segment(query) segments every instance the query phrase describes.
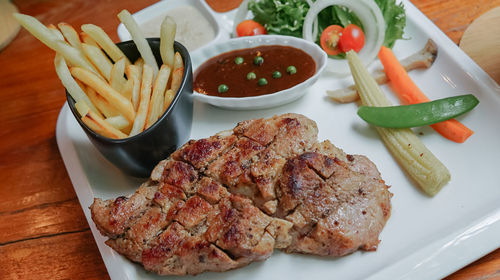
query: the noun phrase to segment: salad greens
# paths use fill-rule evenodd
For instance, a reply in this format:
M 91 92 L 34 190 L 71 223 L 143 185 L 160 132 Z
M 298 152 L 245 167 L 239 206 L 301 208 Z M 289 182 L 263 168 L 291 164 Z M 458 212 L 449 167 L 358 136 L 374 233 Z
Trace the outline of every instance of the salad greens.
M 263 0 L 259 1 L 253 0 L 248 2 L 248 9 L 254 14 L 254 20 L 265 26 L 266 29 L 269 34 L 278 34 L 298 37 L 302 37 L 302 27 L 307 13 L 309 9 L 309 6 L 307 2 L 302 0 Z
M 248 9 L 254 14 L 254 20 L 258 22 L 264 26 L 269 34 L 276 34 L 302 37 L 302 29 L 305 18 L 309 9 L 309 5 L 306 1 L 300 0 L 251 0 L 248 4 Z M 386 30 L 384 42 L 384 46 L 392 48 L 396 40 L 401 39 L 403 35 L 403 31 L 406 24 L 406 17 L 404 7 L 402 3 L 396 5 L 396 0 L 374 0 L 380 8 L 386 23 Z M 363 28 L 362 24 L 355 14 L 345 7 L 331 6 L 320 12 L 318 16 L 318 42 L 322 31 L 327 27 L 331 25 L 340 25 L 345 27 L 351 23 Z
M 403 4 L 401 2 L 399 5 L 395 3 L 395 0 L 375 0 L 381 11 L 384 17 L 386 28 L 384 43 L 384 46 L 392 48 L 397 40 L 403 38 L 403 34 L 406 23 L 406 16 Z
M 345 27 L 350 24 L 354 24 L 358 26 L 363 29 L 364 29 L 361 22 L 355 14 L 350 11 L 347 7 L 341 6 L 331 6 L 321 11 L 318 15 L 318 39 L 324 29 L 331 25 L 339 25 Z

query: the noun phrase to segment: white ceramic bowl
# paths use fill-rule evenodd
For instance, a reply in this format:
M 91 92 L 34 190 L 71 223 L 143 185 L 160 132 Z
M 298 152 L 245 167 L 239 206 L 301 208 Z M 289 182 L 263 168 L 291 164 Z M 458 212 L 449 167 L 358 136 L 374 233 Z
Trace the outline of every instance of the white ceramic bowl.
M 214 31 L 214 39 L 205 44 L 209 44 L 229 39 L 229 28 L 222 28 L 228 24 L 220 16 L 216 17 L 214 12 L 205 1 L 195 0 L 168 0 L 166 1 L 160 1 L 133 14 L 133 18 L 135 19 L 139 26 L 142 26 L 151 20 L 158 18 L 162 19 L 168 12 L 176 8 L 183 7 L 191 7 L 197 10 L 208 22 Z M 117 34 L 121 41 L 127 41 L 132 39 L 128 31 L 122 23 L 120 23 L 117 29 Z M 157 29 L 158 35 L 152 37 L 159 37 L 160 23 L 158 23 Z M 182 44 L 187 47 L 190 53 L 196 50 L 188 48 L 188 44 Z
M 289 103 L 301 97 L 307 93 L 310 86 L 315 83 L 322 72 L 325 68 L 327 60 L 327 55 L 318 45 L 302 39 L 288 36 L 271 35 L 242 37 L 208 45 L 192 53 L 191 57 L 194 71 L 203 63 L 209 59 L 220 54 L 231 51 L 240 49 L 251 48 L 266 45 L 278 45 L 294 47 L 302 50 L 311 56 L 314 60 L 316 64 L 316 73 L 307 80 L 288 89 L 265 95 L 250 97 L 236 98 L 211 96 L 194 92 L 194 98 L 199 101 L 223 108 L 237 110 L 248 110 L 269 108 Z

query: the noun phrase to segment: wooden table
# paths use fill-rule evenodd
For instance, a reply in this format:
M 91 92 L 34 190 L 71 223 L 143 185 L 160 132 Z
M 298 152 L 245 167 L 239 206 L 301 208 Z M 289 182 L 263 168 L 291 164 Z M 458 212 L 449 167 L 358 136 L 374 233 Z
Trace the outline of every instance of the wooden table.
M 63 88 L 56 76 L 53 64 L 54 53 L 23 29 L 14 41 L 0 53 L 0 176 L 1 180 L 0 201 L 0 279 L 105 279 L 109 277 L 56 146 L 55 130 L 58 113 L 65 100 Z M 117 42 L 116 28 L 119 22 L 115 15 L 124 8 L 133 13 L 155 2 L 151 0 L 92 1 L 84 0 L 73 1 L 53 0 L 24 0 L 15 2 L 21 12 L 35 16 L 45 24 L 64 21 L 76 26 L 86 23 L 93 23 L 100 26 Z M 413 0 L 414 4 L 442 29 L 457 44 L 464 31 L 473 20 L 486 11 L 500 5 L 500 0 Z M 448 279 L 475 279 L 500 278 L 500 248 L 448 277 Z

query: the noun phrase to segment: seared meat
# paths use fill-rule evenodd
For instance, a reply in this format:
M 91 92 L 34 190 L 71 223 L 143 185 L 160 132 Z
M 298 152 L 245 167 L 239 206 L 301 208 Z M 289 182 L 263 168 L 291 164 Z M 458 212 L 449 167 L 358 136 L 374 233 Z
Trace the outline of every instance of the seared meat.
M 170 159 L 162 162 L 156 167 L 149 182 L 140 187 L 138 191 L 128 198 L 120 197 L 114 200 L 104 201 L 97 198 L 91 207 L 93 219 L 102 233 L 111 238 L 105 243 L 133 261 L 142 262 L 146 269 L 161 274 L 172 274 L 176 275 L 195 274 L 208 270 L 215 271 L 224 271 L 245 265 L 253 261 L 263 260 L 270 256 L 276 246 L 276 240 L 283 240 L 281 231 L 275 228 L 281 227 L 286 234 L 291 226 L 289 222 L 270 217 L 253 205 L 250 199 L 231 194 L 222 185 L 210 178 L 199 174 L 190 164 Z
M 374 165 L 366 157 L 342 155 L 340 152 L 339 157 L 333 157 L 315 152 L 308 152 L 291 159 L 286 163 L 277 188 L 279 204 L 276 216 L 287 220 L 295 224 L 290 232 L 292 239 L 291 245 L 286 248 L 286 252 L 296 252 L 327 256 L 340 256 L 348 254 L 358 249 L 369 250 L 375 250 L 379 242 L 378 237 L 390 215 L 390 199 L 391 195 Z M 345 157 L 347 161 L 339 159 Z
M 251 120 L 239 123 L 232 131 L 225 131 L 208 138 L 189 142 L 159 164 L 153 171 L 149 180 L 130 196 L 104 201 L 96 198 L 91 207 L 92 217 L 101 233 L 109 238 L 108 245 L 131 260 L 143 264 L 145 269 L 164 275 L 198 274 L 204 271 L 223 271 L 243 266 L 251 262 L 264 260 L 270 256 L 275 248 L 287 251 L 327 256 L 342 256 L 358 249 L 375 250 L 378 244 L 378 237 L 390 214 L 390 194 L 374 164 L 365 157 L 348 155 L 328 142 L 317 143 L 317 124 L 303 116 L 292 113 L 267 119 Z
M 188 163 L 201 172 L 221 183 L 233 194 L 240 194 L 250 198 L 260 208 L 268 214 L 273 214 L 276 208 L 275 184 L 287 159 L 311 149 L 317 141 L 317 126 L 313 121 L 300 115 L 292 114 L 286 114 L 268 119 L 260 119 L 241 122 L 230 132 L 223 132 L 209 138 L 189 142 L 180 149 L 172 154 L 171 158 Z

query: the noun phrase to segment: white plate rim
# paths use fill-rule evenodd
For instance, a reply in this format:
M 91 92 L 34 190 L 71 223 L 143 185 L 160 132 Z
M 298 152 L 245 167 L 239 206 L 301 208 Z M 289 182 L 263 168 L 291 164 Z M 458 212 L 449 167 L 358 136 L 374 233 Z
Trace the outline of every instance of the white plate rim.
M 459 269 L 465 265 L 487 254 L 500 246 L 500 207 L 487 216 L 479 218 L 465 227 L 446 236 L 411 254 L 390 266 L 372 275 L 369 279 L 435 279 L 443 277 Z M 66 118 L 71 117 L 66 103 L 62 108 L 58 117 L 56 128 L 56 138 L 59 150 L 72 183 L 110 276 L 117 279 L 131 279 L 120 267 L 116 267 L 118 254 L 114 252 L 104 244 L 105 239 L 101 236 L 91 219 L 89 209 L 82 205 L 90 205 L 93 196 L 91 187 L 88 179 L 85 175 L 74 146 L 65 129 L 64 124 Z M 472 77 L 479 82 L 478 85 L 487 88 L 496 92 L 500 92 L 500 87 L 470 58 L 408 0 L 403 0 L 408 16 L 419 22 L 419 26 L 425 29 L 438 46 L 445 48 L 455 58 L 457 63 Z M 463 253 L 463 248 L 467 248 L 467 254 L 462 254 L 458 259 L 456 254 Z M 486 238 L 492 241 L 486 245 L 482 240 Z

